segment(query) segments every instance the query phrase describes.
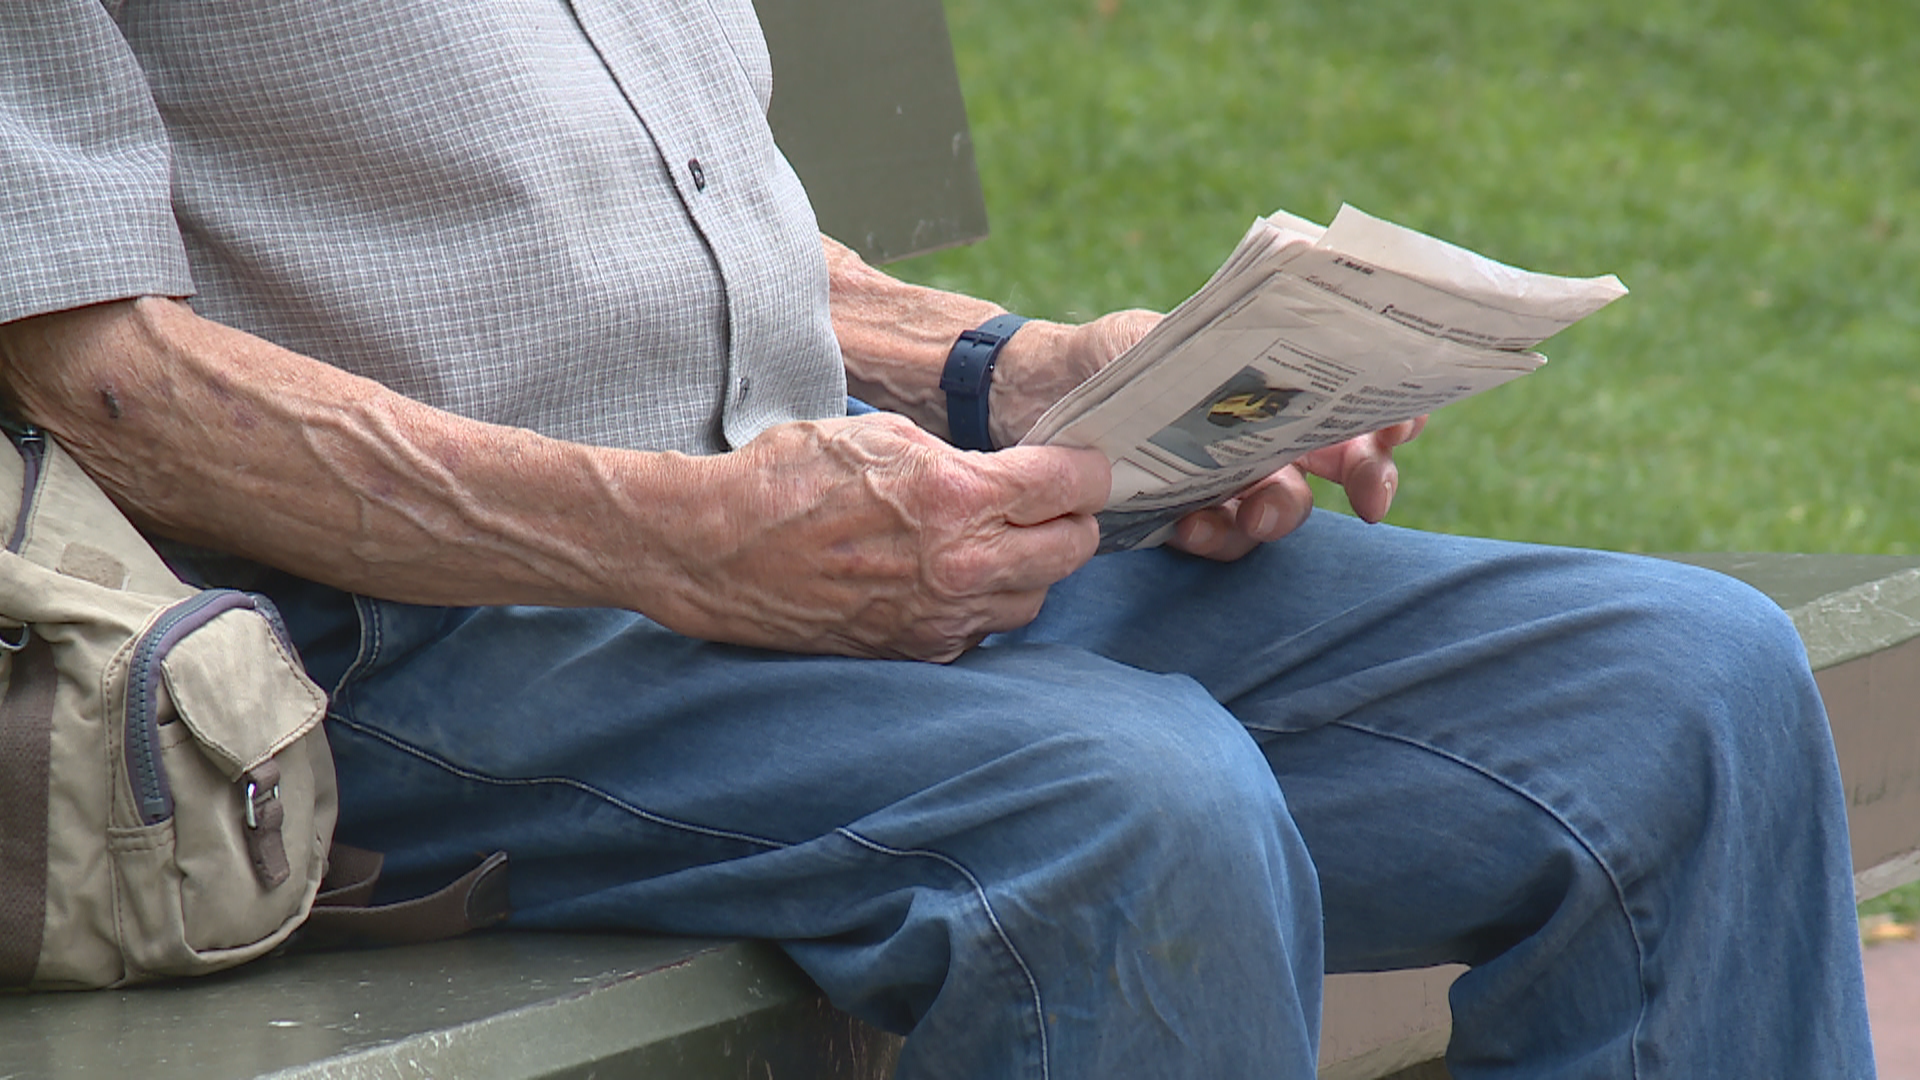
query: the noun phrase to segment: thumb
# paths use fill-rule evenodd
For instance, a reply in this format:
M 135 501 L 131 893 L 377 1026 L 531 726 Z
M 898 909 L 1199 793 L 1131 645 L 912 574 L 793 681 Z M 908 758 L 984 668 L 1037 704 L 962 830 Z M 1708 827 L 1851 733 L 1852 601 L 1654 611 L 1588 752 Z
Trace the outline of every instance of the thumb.
M 1013 525 L 1034 525 L 1068 515 L 1095 513 L 1105 505 L 1111 490 L 1111 467 L 1105 455 L 1097 450 L 1044 446 L 1016 446 L 990 454 L 978 455 L 979 464 L 993 474 L 1006 493 L 1006 518 Z
M 1098 366 L 1103 367 L 1138 343 L 1163 317 L 1160 313 L 1141 309 L 1129 309 L 1108 314 L 1086 325 L 1085 330 L 1089 336 L 1089 351 L 1098 357 Z

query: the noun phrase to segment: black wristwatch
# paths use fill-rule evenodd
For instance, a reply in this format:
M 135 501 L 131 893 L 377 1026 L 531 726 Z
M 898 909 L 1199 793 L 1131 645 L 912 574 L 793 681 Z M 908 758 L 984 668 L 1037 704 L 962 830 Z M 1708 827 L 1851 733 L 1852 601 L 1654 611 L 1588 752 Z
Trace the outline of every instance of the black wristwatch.
M 1002 314 L 989 320 L 976 329 L 963 331 L 949 353 L 939 385 L 947 397 L 947 413 L 951 443 L 961 449 L 990 451 L 994 449 L 989 422 L 989 401 L 992 376 L 999 352 L 1019 327 L 1030 320 L 1018 315 Z

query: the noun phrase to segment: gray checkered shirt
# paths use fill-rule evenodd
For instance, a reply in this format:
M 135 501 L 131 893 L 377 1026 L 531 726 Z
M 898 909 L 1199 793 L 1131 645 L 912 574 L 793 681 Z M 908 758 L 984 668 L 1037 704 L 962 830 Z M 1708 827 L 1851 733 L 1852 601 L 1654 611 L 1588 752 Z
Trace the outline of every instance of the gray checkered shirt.
M 300 0 L 275 4 L 193 0 L 34 0 L 0 5 L 0 322 L 129 295 L 195 295 L 195 310 L 459 414 L 591 443 L 703 453 L 736 446 L 781 420 L 843 412 L 844 379 L 827 312 L 825 271 L 812 211 L 765 125 L 771 64 L 749 0 Z

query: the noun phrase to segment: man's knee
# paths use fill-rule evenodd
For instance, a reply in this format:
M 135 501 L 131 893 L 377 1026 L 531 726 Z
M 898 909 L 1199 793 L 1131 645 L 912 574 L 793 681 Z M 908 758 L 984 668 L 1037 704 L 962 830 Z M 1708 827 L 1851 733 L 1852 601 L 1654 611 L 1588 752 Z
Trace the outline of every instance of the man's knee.
M 1110 821 L 1129 820 L 1134 828 L 1166 833 L 1171 842 L 1190 844 L 1203 835 L 1245 831 L 1251 826 L 1266 832 L 1286 824 L 1286 812 L 1279 788 L 1257 745 L 1233 716 L 1191 681 L 1177 677 L 1153 677 L 1154 688 L 1138 687 L 1098 696 L 1077 712 L 1076 722 L 1046 735 L 1045 744 L 1068 759 L 1063 769 L 1076 799 L 1089 808 L 1099 807 Z
M 1732 578 L 1688 566 L 1656 568 L 1655 579 L 1636 601 L 1643 640 L 1627 684 L 1638 683 L 1638 710 L 1645 720 L 1635 726 L 1637 772 L 1661 778 L 1636 805 L 1651 819 L 1640 823 L 1650 836 L 1666 838 L 1670 856 L 1684 862 L 1698 858 L 1701 848 L 1790 843 L 1790 835 L 1822 845 L 1837 836 L 1844 840 L 1831 736 L 1801 641 L 1788 615 L 1763 595 Z
M 1721 574 L 1680 565 L 1661 566 L 1653 584 L 1642 593 L 1643 644 L 1641 667 L 1649 681 L 1649 693 L 1684 711 L 1716 717 L 1729 728 L 1728 734 L 1746 741 L 1788 740 L 1826 742 L 1825 720 L 1802 642 L 1790 618 L 1769 598 L 1741 582 Z
M 1138 872 L 1157 880 L 1177 870 L 1202 882 L 1207 876 L 1239 874 L 1248 865 L 1264 865 L 1263 874 L 1311 878 L 1312 871 L 1272 770 L 1246 729 L 1199 685 L 1185 677 L 1109 671 L 1103 679 L 1077 681 L 1074 692 L 1020 705 L 1023 744 L 1000 763 L 1016 767 L 1005 779 L 1032 803 L 1017 815 L 1028 842 L 1055 847 L 1056 857 L 1098 874 L 1128 875 Z

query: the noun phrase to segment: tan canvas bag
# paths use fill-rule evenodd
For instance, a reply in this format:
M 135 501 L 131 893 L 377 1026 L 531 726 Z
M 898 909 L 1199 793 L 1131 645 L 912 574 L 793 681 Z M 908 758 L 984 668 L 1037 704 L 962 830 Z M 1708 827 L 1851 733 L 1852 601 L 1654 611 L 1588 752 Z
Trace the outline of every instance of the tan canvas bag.
M 30 428 L 9 424 L 9 440 L 0 446 L 0 756 L 0 986 L 71 988 L 114 986 L 229 967 L 273 950 L 305 920 L 322 885 L 336 812 L 335 778 L 321 726 L 326 697 L 305 675 L 270 603 L 249 593 L 195 588 L 180 581 L 62 448 Z

